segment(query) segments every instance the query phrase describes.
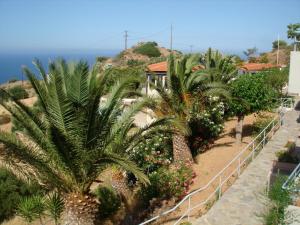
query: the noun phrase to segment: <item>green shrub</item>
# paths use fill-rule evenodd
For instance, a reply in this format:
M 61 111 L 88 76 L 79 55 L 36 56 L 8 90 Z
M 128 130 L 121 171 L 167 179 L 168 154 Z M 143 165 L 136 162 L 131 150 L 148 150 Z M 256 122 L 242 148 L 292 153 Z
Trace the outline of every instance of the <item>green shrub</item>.
M 267 127 L 274 118 L 274 117 L 271 116 L 267 114 L 261 113 L 259 113 L 257 118 L 253 124 L 253 136 L 257 136 L 260 132 Z M 269 132 L 272 128 L 272 126 L 269 126 L 266 130 L 266 132 Z
M 279 162 L 293 163 L 297 164 L 295 163 L 299 163 L 299 161 L 297 157 L 291 155 L 290 152 L 289 152 L 285 150 L 282 150 L 278 152 L 277 151 L 276 155 L 278 159 Z
M 295 142 L 286 142 L 288 143 L 284 146 L 287 147 L 287 150 L 282 150 L 277 152 L 276 155 L 278 159 L 279 162 L 283 162 L 290 163 L 298 164 L 300 162 L 299 158 L 295 155 L 294 156 L 293 152 L 296 146 Z
M 102 218 L 106 218 L 112 215 L 120 208 L 121 204 L 121 200 L 119 196 L 111 189 L 107 187 L 101 187 L 97 189 L 96 188 L 95 194 L 99 201 L 100 201 L 99 212 L 99 216 Z
M 158 134 L 158 133 L 149 138 L 145 139 L 145 141 L 141 143 L 134 148 L 132 152 L 129 152 L 130 156 L 133 161 L 137 162 L 138 166 L 143 169 L 146 174 L 148 174 L 156 170 L 162 166 L 168 166 L 172 161 L 172 146 L 171 135 L 167 134 Z
M 2 169 L 0 169 L 0 223 L 14 215 L 16 209 L 18 204 L 21 197 L 30 196 L 33 194 L 40 192 L 38 187 L 39 186 L 35 185 L 30 186 L 17 179 L 15 176 L 6 170 Z
M 140 54 L 145 55 L 149 57 L 159 57 L 161 54 L 158 48 L 157 47 L 157 43 L 153 42 L 147 42 L 145 43 L 144 43 L 134 49 L 134 52 Z
M 111 68 L 106 70 L 106 73 L 109 73 L 106 83 L 105 90 L 105 92 L 108 92 L 111 87 L 118 81 L 123 78 L 127 78 L 131 77 L 140 78 L 140 82 L 138 82 L 131 88 L 134 90 L 140 88 L 140 84 L 145 82 L 146 80 L 144 69 L 139 67 L 128 67 L 124 68 L 118 67 L 113 67 Z
M 25 90 L 22 86 L 17 86 L 10 88 L 8 91 L 14 98 L 19 100 L 20 99 L 24 99 L 29 97 L 28 93 Z
M 180 225 L 192 225 L 192 223 L 190 222 L 184 222 L 180 223 Z
M 189 140 L 191 151 L 194 156 L 208 148 L 210 143 L 214 141 L 222 132 L 224 128 L 224 106 L 223 102 L 219 102 L 216 97 L 215 100 L 211 99 L 211 103 L 207 106 L 205 110 L 200 110 L 195 102 L 194 107 L 189 116 L 189 126 L 191 129 L 191 135 L 189 136 Z
M 33 196 L 21 198 L 19 203 L 18 205 L 17 214 L 23 218 L 27 223 L 31 223 L 37 219 L 39 218 L 41 222 L 42 215 L 43 217 L 45 210 L 45 205 L 43 197 L 39 195 L 35 195 Z
M 278 177 L 277 177 L 275 181 L 271 187 L 269 191 L 268 196 L 271 201 L 271 207 L 270 207 L 268 212 L 264 215 L 263 216 L 265 225 L 280 225 L 284 224 L 285 218 L 285 208 L 290 204 L 292 200 L 288 191 L 282 188 L 283 183 L 285 182 L 286 178 L 282 176 Z
M 167 167 L 163 167 L 149 174 L 149 177 L 151 184 L 146 187 L 142 187 L 142 195 L 145 201 L 151 200 L 152 198 L 169 199 L 173 197 L 176 199 L 180 199 L 184 197 L 188 192 L 190 184 L 192 184 L 195 174 L 192 170 L 189 165 L 181 165 L 175 167 L 177 168 L 170 169 Z
M 144 64 L 144 62 L 142 61 L 137 60 L 133 59 L 131 59 L 127 61 L 127 65 L 130 66 L 139 66 Z
M 109 58 L 104 56 L 99 56 L 97 57 L 96 58 L 96 62 L 102 63 L 103 62 L 107 60 Z
M 11 79 L 7 82 L 10 83 L 14 83 L 18 81 L 18 79 L 14 78 Z

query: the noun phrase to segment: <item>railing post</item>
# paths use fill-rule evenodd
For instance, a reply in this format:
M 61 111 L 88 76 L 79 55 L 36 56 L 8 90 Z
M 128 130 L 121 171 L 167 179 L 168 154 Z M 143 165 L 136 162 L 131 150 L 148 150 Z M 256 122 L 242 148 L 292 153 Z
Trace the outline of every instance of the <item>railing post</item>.
M 190 221 L 190 210 L 191 202 L 191 198 L 189 195 L 188 202 L 188 221 Z
M 241 165 L 240 158 L 239 156 L 238 165 L 238 178 L 240 175 L 241 170 L 240 172 L 241 169 L 240 168 Z
M 220 199 L 222 194 L 222 178 L 220 174 L 219 179 L 219 188 L 218 199 Z
M 253 141 L 252 146 L 252 162 L 254 160 L 255 150 L 255 141 Z
M 266 129 L 264 129 L 263 136 L 263 147 L 264 147 L 266 143 L 265 144 L 266 140 Z

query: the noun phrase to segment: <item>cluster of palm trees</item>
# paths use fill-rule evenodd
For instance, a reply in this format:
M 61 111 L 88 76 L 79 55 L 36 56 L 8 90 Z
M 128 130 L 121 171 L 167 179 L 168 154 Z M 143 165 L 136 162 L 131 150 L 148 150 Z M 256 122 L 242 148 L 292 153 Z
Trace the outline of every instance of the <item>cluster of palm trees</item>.
M 205 106 L 210 96 L 217 96 L 221 98 L 228 98 L 229 94 L 225 86 L 236 74 L 233 59 L 229 57 L 223 57 L 220 53 L 209 50 L 203 58 L 198 55 L 176 58 L 170 55 L 168 73 L 168 92 L 158 85 L 156 88 L 160 97 L 156 99 L 144 97 L 129 107 L 125 108 L 122 103 L 122 99 L 132 95 L 141 96 L 134 88 L 139 79 L 135 77 L 117 80 L 106 95 L 109 72 L 103 71 L 96 64 L 90 71 L 87 63 L 82 61 L 68 65 L 63 59 L 50 63 L 47 74 L 38 59 L 34 63 L 40 75 L 35 75 L 28 68 L 23 69 L 35 91 L 38 98 L 40 110 L 34 110 L 16 99 L 4 90 L 0 88 L 0 104 L 7 109 L 23 129 L 13 133 L 0 131 L 0 166 L 8 169 L 21 179 L 28 181 L 37 181 L 45 190 L 58 193 L 64 197 L 64 209 L 63 218 L 64 224 L 75 224 L 88 225 L 93 224 L 99 204 L 90 193 L 91 184 L 101 178 L 101 172 L 108 167 L 114 165 L 120 170 L 132 172 L 141 185 L 147 185 L 149 181 L 146 175 L 137 166 L 134 162 L 130 161 L 127 153 L 147 137 L 151 137 L 159 132 L 172 131 L 173 135 L 173 154 L 175 162 L 187 161 L 193 162 L 187 139 L 190 129 L 188 123 L 189 113 L 195 102 L 200 102 L 200 108 Z M 155 121 L 143 127 L 137 127 L 134 123 L 134 116 L 144 108 L 152 108 L 156 115 Z M 200 63 L 204 64 L 205 69 L 200 71 L 194 71 L 193 67 Z M 105 94 L 106 101 L 99 102 Z

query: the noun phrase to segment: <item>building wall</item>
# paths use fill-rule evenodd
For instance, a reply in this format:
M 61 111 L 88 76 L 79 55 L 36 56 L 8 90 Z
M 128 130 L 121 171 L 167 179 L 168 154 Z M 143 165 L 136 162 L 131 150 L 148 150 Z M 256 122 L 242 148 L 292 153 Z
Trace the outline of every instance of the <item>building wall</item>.
M 289 80 L 288 89 L 288 93 L 292 94 L 296 94 L 299 95 L 300 93 L 300 51 L 293 51 L 291 52 L 290 63 Z

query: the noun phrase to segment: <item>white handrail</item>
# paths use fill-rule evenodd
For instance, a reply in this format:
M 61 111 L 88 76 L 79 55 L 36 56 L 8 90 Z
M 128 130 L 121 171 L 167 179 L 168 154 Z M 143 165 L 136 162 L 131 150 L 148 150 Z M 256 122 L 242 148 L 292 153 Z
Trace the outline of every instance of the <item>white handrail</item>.
M 189 201 L 188 208 L 178 220 L 173 224 L 175 225 L 179 223 L 182 219 L 188 215 L 188 222 L 190 219 L 190 211 L 201 206 L 205 204 L 216 194 L 218 190 L 222 193 L 222 188 L 225 183 L 238 171 L 240 171 L 241 167 L 250 157 L 250 155 L 253 160 L 255 151 L 260 147 L 265 145 L 269 134 L 271 134 L 271 139 L 273 136 L 273 132 L 277 126 L 281 127 L 282 123 L 282 116 L 283 116 L 280 112 L 278 117 L 277 115 L 257 136 L 245 147 L 220 171 L 204 186 L 200 188 L 193 191 L 187 195 L 179 202 L 172 208 L 150 219 L 139 224 L 139 225 L 143 225 L 148 224 L 174 211 L 183 204 L 187 200 Z M 190 202 L 191 197 L 200 192 L 208 188 L 216 179 L 221 177 L 224 171 L 234 163 L 237 159 L 241 159 L 242 155 L 252 146 L 252 149 L 248 156 L 241 162 L 239 164 L 237 168 L 227 176 L 213 192 L 204 200 L 192 208 Z M 263 135 L 263 139 L 255 146 L 256 141 Z M 270 131 L 266 134 L 267 130 L 271 127 Z

